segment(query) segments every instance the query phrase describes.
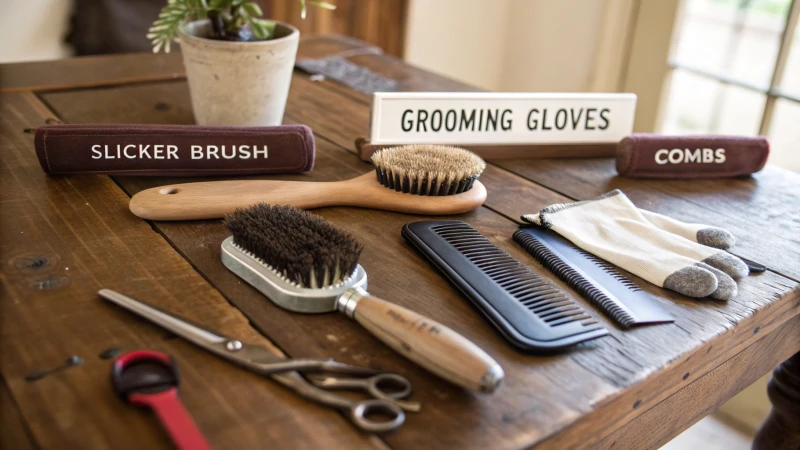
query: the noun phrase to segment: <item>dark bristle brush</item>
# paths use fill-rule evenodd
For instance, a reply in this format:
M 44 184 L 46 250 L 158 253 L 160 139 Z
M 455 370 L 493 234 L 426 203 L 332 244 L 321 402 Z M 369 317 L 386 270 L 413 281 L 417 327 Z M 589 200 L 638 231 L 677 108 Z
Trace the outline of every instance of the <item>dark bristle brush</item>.
M 319 216 L 288 206 L 273 206 L 258 204 L 245 209 L 239 209 L 225 218 L 225 225 L 233 235 L 222 242 L 222 261 L 224 265 L 281 307 L 292 311 L 309 313 L 339 311 L 356 321 L 387 345 L 426 369 L 455 384 L 475 391 L 492 392 L 498 387 L 505 374 L 496 361 L 468 339 L 439 323 L 412 311 L 370 295 L 367 291 L 367 274 L 358 262 L 363 246 L 351 235 L 334 227 Z
M 309 182 L 266 180 L 237 180 L 191 183 L 162 186 L 141 191 L 131 198 L 129 208 L 137 216 L 152 220 L 186 220 L 220 218 L 234 211 L 258 203 L 283 204 L 305 209 L 333 206 L 352 206 L 428 215 L 458 214 L 470 211 L 482 205 L 486 198 L 486 188 L 477 180 L 485 167 L 484 161 L 473 153 L 461 148 L 430 145 L 410 145 L 384 149 L 374 154 L 372 158 L 376 170 L 349 180 L 333 182 Z

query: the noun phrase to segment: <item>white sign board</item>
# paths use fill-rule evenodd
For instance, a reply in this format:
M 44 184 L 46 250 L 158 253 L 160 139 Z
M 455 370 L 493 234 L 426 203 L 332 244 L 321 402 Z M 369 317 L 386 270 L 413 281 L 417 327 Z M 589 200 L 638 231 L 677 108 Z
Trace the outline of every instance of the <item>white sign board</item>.
M 382 92 L 373 94 L 370 137 L 370 143 L 379 145 L 394 144 L 562 144 L 585 143 L 615 143 L 632 132 L 637 95 L 629 93 L 487 93 L 454 92 L 450 93 L 414 92 Z

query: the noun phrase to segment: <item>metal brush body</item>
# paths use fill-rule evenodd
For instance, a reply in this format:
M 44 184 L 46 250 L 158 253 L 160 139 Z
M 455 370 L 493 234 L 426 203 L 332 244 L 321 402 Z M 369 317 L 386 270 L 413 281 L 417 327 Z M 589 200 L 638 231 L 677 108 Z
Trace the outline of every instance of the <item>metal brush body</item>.
M 284 308 L 295 312 L 310 313 L 320 313 L 329 312 L 337 309 L 338 299 L 354 288 L 367 289 L 367 275 L 362 266 L 358 265 L 354 273 L 343 282 L 327 287 L 318 289 L 304 288 L 290 282 L 276 271 L 253 255 L 235 244 L 232 236 L 225 239 L 221 246 L 221 256 L 223 264 L 231 271 L 254 287 L 276 304 Z
M 341 282 L 328 287 L 314 289 L 301 287 L 287 279 L 255 255 L 234 243 L 233 236 L 223 240 L 221 252 L 222 261 L 225 266 L 282 308 L 301 313 L 319 313 L 337 310 L 359 323 L 390 347 L 434 373 L 458 385 L 472 390 L 490 393 L 498 388 L 504 377 L 504 372 L 498 363 L 476 345 L 454 331 L 432 320 L 407 309 L 372 296 L 367 291 L 367 274 L 359 264 L 352 275 Z

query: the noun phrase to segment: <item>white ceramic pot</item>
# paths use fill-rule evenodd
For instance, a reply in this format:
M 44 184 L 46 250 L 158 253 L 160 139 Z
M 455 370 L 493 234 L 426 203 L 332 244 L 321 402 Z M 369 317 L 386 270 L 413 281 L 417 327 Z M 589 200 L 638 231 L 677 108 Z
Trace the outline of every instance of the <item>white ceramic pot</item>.
M 239 42 L 208 39 L 212 27 L 208 20 L 187 23 L 182 26 L 180 32 L 181 49 L 188 80 L 195 119 L 198 124 L 209 125 L 271 126 L 281 124 L 290 86 L 300 34 L 296 27 L 278 21 L 275 28 L 275 38 L 267 41 Z

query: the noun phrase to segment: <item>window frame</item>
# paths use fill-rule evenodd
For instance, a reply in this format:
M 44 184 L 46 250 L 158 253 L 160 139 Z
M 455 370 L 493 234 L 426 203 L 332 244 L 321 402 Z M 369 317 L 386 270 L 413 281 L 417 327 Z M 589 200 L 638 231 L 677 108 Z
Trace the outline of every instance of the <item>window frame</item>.
M 782 90 L 780 86 L 784 70 L 794 42 L 793 38 L 800 21 L 800 0 L 791 0 L 786 22 L 781 35 L 776 59 L 768 89 L 729 76 L 694 67 L 675 61 L 671 58 L 671 52 L 679 31 L 676 26 L 683 15 L 684 0 L 638 0 L 630 4 L 634 10 L 628 64 L 623 83 L 624 91 L 637 93 L 638 97 L 635 132 L 652 132 L 661 129 L 672 73 L 677 69 L 715 81 L 724 86 L 735 86 L 765 95 L 765 102 L 759 125 L 759 134 L 765 135 L 769 132 L 777 100 L 781 99 L 800 103 L 800 96 Z M 653 80 L 661 80 L 661 83 L 653 83 Z

